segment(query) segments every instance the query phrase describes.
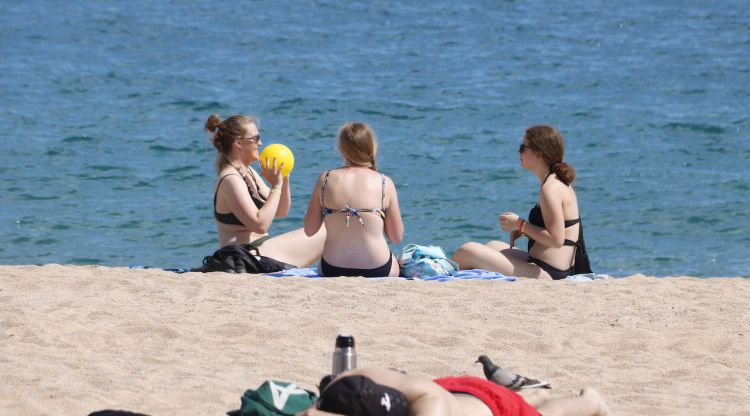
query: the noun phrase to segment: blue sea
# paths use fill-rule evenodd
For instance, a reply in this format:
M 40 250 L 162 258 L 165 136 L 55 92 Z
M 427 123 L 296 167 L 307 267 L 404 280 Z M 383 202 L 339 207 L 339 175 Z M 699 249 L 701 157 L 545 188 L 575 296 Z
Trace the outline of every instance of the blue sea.
M 750 8 L 746 1 L 462 1 L 110 1 L 0 1 L 0 124 L 4 131 L 0 153 L 0 264 L 61 264 L 193 268 L 218 247 L 211 208 L 215 152 L 202 126 L 209 114 L 249 113 L 259 116 L 264 143 L 284 143 L 294 151 L 293 206 L 288 218 L 273 222 L 274 234 L 300 227 L 316 174 L 342 164 L 334 145 L 339 125 L 356 119 L 373 125 L 380 142 L 379 166 L 397 185 L 406 231 L 403 243 L 439 245 L 451 253 L 464 241 L 508 240 L 496 221 L 499 213 L 510 210 L 525 216 L 537 200 L 538 180 L 519 166 L 517 150 L 525 128 L 540 123 L 555 125 L 566 137 L 566 160 L 578 171 L 576 185 L 592 266 L 596 272 L 619 276 L 633 275 L 750 276 Z

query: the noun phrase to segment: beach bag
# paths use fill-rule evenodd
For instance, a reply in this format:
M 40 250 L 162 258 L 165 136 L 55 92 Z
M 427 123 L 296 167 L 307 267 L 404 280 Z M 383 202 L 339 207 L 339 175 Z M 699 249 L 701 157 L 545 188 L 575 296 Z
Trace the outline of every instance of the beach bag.
M 190 270 L 194 272 L 214 272 L 218 271 L 230 273 L 270 273 L 297 267 L 283 262 L 281 262 L 269 257 L 260 255 L 258 248 L 239 245 L 227 245 L 214 252 L 211 256 L 206 256 L 203 261 L 203 266 L 196 268 Z
M 447 258 L 446 254 L 442 248 L 438 246 L 424 246 L 411 243 L 405 246 L 398 258 L 399 265 L 401 266 L 401 271 L 400 276 L 410 278 L 417 278 L 437 276 L 450 276 L 455 274 L 459 268 L 457 263 Z
M 292 416 L 309 408 L 317 399 L 316 394 L 311 391 L 303 389 L 293 383 L 275 380 L 267 380 L 259 387 L 255 390 L 249 389 L 242 396 L 240 409 L 227 412 L 228 416 Z

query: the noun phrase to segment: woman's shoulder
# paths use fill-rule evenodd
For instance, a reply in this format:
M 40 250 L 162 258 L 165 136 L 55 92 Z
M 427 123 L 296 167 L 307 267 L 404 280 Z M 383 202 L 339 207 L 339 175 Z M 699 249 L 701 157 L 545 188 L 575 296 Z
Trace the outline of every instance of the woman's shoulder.
M 573 189 L 568 185 L 567 185 L 555 177 L 554 180 L 548 180 L 543 183 L 540 190 L 540 195 L 549 197 L 556 196 L 562 196 L 570 192 Z
M 237 184 L 244 183 L 244 181 L 239 173 L 233 170 L 229 171 L 230 170 L 222 170 L 217 177 L 217 186 L 224 183 Z
M 381 176 L 386 178 L 388 177 L 380 172 L 369 169 L 348 169 L 344 167 L 339 167 L 337 168 L 329 169 L 322 172 L 319 177 L 346 177 L 369 178 L 371 177 L 376 178 L 381 178 Z

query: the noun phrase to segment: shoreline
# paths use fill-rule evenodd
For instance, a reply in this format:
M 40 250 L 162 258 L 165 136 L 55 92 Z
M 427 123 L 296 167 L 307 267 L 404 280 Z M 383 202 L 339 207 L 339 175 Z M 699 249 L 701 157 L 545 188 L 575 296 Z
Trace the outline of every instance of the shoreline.
M 440 283 L 396 279 L 267 277 L 253 275 L 176 273 L 159 270 L 49 264 L 42 266 L 0 266 L 0 370 L 4 387 L 0 395 L 0 414 L 85 414 L 110 408 L 153 415 L 186 414 L 221 414 L 239 407 L 242 393 L 268 379 L 290 380 L 313 391 L 320 377 L 329 373 L 334 340 L 338 333 L 352 333 L 356 339 L 359 367 L 384 366 L 435 377 L 460 374 L 481 375 L 481 366 L 473 364 L 479 354 L 487 354 L 500 365 L 518 373 L 551 382 L 553 397 L 575 394 L 586 384 L 598 389 L 616 415 L 662 414 L 666 415 L 745 414 L 750 388 L 750 360 L 746 353 L 750 344 L 750 313 L 747 308 L 750 280 L 743 278 L 648 277 L 641 275 L 588 282 L 562 282 L 523 280 L 512 282 L 471 280 Z

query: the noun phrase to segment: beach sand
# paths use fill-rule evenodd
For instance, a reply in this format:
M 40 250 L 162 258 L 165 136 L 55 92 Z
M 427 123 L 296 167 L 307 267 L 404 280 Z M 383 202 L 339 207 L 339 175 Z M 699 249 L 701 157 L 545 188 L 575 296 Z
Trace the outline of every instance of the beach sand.
M 465 374 L 481 376 L 481 367 L 474 363 L 478 355 L 487 354 L 503 367 L 551 382 L 553 397 L 576 394 L 582 385 L 597 387 L 616 415 L 750 415 L 750 278 L 653 278 L 642 276 L 580 283 L 525 280 L 511 283 L 496 281 L 425 282 L 394 279 L 335 278 L 322 280 L 223 274 L 179 274 L 153 269 L 47 265 L 43 266 L 0 266 L 0 415 L 84 415 L 109 408 L 153 415 L 221 415 L 238 408 L 244 390 L 257 387 L 266 379 L 288 380 L 313 390 L 320 377 L 330 371 L 335 335 L 346 332 L 355 335 L 359 367 L 384 366 L 430 376 Z

